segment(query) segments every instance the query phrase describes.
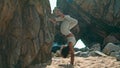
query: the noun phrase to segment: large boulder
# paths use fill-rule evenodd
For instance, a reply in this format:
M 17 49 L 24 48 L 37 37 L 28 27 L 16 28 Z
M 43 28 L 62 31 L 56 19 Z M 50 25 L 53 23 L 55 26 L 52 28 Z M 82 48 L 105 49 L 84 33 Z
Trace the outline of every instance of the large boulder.
M 104 47 L 103 52 L 104 53 L 108 55 L 109 55 L 113 52 L 119 52 L 120 51 L 120 47 L 112 43 L 109 43 Z
M 53 24 L 51 24 L 48 20 L 49 17 L 51 12 L 50 9 L 50 7 L 49 0 L 0 0 L 0 68 L 30 68 L 32 65 L 32 68 L 36 68 L 34 67 L 38 64 L 46 64 L 51 62 L 51 50 L 54 34 L 54 28 Z
M 116 56 L 117 61 L 120 61 L 120 54 Z
M 120 41 L 113 35 L 111 34 L 107 36 L 104 40 L 103 45 L 106 45 L 108 43 L 120 44 Z

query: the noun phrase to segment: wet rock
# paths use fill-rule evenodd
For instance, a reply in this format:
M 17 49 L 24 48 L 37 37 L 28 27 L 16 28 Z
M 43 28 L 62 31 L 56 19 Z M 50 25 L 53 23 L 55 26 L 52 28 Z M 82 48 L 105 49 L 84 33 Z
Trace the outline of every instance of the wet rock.
M 99 51 L 91 51 L 90 53 L 89 51 L 89 56 L 107 56 L 107 55 Z
M 112 52 L 111 51 L 110 56 L 115 57 L 120 54 L 118 53 L 120 52 Z
M 119 43 L 120 43 L 120 42 L 115 36 L 111 34 L 112 35 L 108 35 L 104 40 L 104 44 L 102 45 L 106 45 L 108 43 L 116 43 L 114 44 Z
M 96 51 L 100 51 L 101 49 L 100 44 L 98 43 L 96 44 L 94 44 L 91 48 L 91 50 Z
M 118 52 L 120 49 L 120 47 L 112 43 L 108 43 L 103 50 L 103 53 L 107 54 L 108 55 L 109 55 L 113 52 Z
M 117 61 L 120 61 L 120 54 L 116 56 Z
M 84 57 L 88 57 L 88 52 L 85 52 L 80 51 L 73 53 L 76 55 L 74 56 Z
M 89 56 L 97 56 L 99 55 L 94 52 L 96 51 L 91 51 L 90 53 L 89 51 Z
M 111 52 L 110 56 L 115 57 L 116 57 L 116 60 L 119 61 L 120 61 L 120 51 L 116 51 L 118 52 Z

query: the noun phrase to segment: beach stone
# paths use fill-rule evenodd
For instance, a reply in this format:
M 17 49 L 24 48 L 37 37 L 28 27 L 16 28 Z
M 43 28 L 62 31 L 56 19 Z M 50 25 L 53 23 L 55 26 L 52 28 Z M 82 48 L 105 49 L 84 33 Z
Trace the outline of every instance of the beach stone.
M 108 43 L 103 50 L 103 54 L 104 53 L 108 55 L 110 55 L 111 52 L 118 52 L 120 49 L 120 47 L 112 43 Z
M 96 51 L 100 51 L 101 49 L 100 44 L 98 43 L 96 44 L 94 44 L 91 48 L 91 50 Z

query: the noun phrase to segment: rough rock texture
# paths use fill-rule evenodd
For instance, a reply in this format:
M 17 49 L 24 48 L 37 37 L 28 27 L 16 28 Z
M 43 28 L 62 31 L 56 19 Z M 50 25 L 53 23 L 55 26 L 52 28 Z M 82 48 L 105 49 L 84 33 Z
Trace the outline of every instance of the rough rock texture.
M 119 44 L 120 42 L 114 35 L 109 35 L 104 39 L 103 44 L 106 45 L 108 43 L 112 43 Z
M 76 36 L 77 39 L 81 38 L 84 43 L 89 47 L 91 47 L 91 44 L 96 43 L 98 43 L 103 44 L 103 40 L 109 35 L 111 34 L 117 38 L 119 41 L 120 39 L 120 0 L 59 0 L 57 1 L 57 5 L 61 10 L 61 12 L 62 10 L 64 14 L 68 14 L 77 19 L 78 19 L 79 23 L 79 33 L 77 33 L 74 29 L 73 32 Z M 102 49 L 104 46 L 105 45 L 101 45 Z
M 110 55 L 112 51 L 113 52 L 117 52 L 120 51 L 120 47 L 112 43 L 108 43 L 104 48 L 103 51 L 105 54 Z
M 49 1 L 47 0 L 0 0 L 0 68 L 23 68 L 27 67 L 30 68 L 35 68 L 34 66 L 37 64 L 43 64 L 50 63 L 51 59 L 51 47 L 53 39 L 54 32 L 54 28 L 53 24 L 52 24 L 48 22 L 48 18 L 50 14 L 50 8 Z
M 91 50 L 96 51 L 100 51 L 101 50 L 100 45 L 101 44 L 98 43 L 94 44 L 91 48 Z

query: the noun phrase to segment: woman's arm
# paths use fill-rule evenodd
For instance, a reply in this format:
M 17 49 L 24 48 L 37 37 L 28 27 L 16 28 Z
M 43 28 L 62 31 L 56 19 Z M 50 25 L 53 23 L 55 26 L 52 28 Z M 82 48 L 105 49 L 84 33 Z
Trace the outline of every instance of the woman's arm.
M 56 22 L 56 20 L 54 19 L 49 18 L 51 19 L 48 20 L 55 24 Z
M 56 23 L 58 21 L 63 21 L 64 19 L 64 17 L 57 17 L 53 19 L 50 18 L 49 21 L 53 22 L 51 23 Z
M 64 19 L 64 17 L 56 17 L 55 20 L 58 21 L 63 21 Z
M 51 19 L 53 18 L 50 18 L 49 21 L 53 22 L 51 23 L 56 23 L 58 21 L 63 21 L 64 19 L 64 14 L 59 15 L 61 16 Z

